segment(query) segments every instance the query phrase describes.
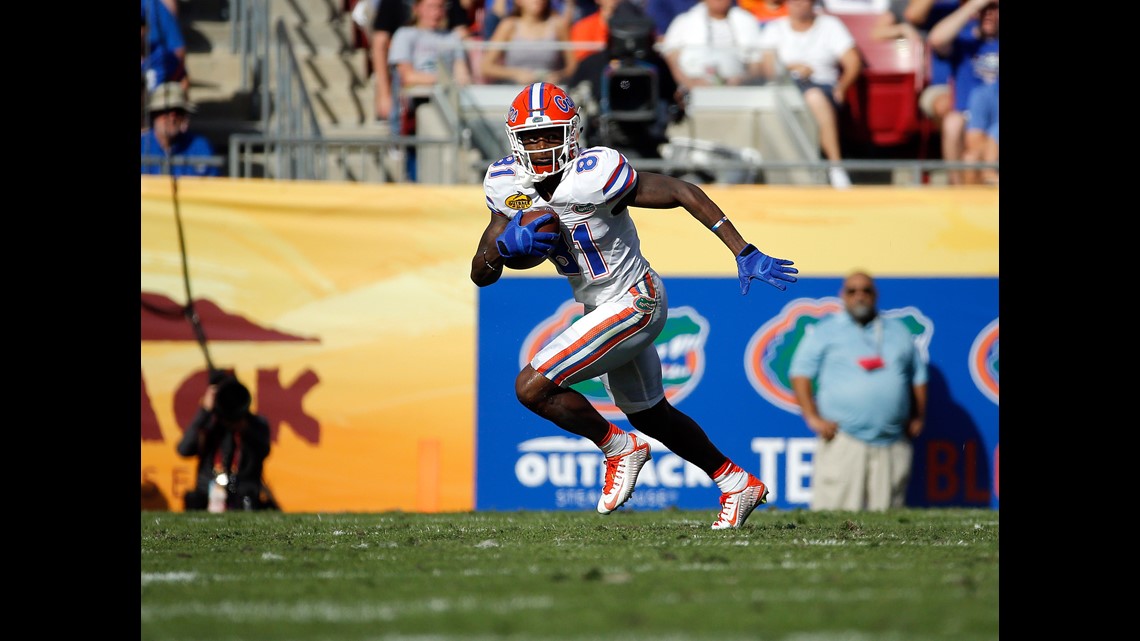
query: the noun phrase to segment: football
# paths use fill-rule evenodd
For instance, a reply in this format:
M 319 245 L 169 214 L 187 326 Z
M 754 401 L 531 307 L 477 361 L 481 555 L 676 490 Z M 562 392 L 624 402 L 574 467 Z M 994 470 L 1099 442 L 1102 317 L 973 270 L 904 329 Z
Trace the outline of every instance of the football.
M 550 206 L 540 206 L 519 213 L 519 225 L 524 226 L 541 216 L 548 213 L 553 215 L 552 219 L 545 224 L 537 228 L 536 232 L 543 232 L 560 233 L 558 213 Z M 518 270 L 532 269 L 546 261 L 545 257 L 524 256 L 504 259 L 504 263 L 507 268 Z

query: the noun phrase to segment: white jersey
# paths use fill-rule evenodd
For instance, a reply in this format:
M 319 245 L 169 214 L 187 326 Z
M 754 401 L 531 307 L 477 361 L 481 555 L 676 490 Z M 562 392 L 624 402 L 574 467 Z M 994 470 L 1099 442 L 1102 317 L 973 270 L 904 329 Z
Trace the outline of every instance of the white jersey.
M 638 174 L 622 154 L 608 147 L 593 147 L 582 151 L 563 175 L 560 183 L 549 201 L 543 199 L 519 169 L 512 154 L 489 165 L 483 183 L 488 207 L 492 213 L 512 218 L 524 210 L 549 204 L 560 216 L 561 237 L 549 258 L 570 282 L 575 300 L 590 308 L 621 297 L 645 278 L 651 266 L 641 252 L 638 234 L 627 207 L 614 210 L 621 199 L 636 186 Z

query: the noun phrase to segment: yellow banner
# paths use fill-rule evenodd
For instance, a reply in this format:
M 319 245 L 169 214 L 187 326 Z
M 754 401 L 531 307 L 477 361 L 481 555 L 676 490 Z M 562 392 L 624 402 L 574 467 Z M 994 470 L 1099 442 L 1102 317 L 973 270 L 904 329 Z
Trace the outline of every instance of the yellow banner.
M 206 349 L 215 367 L 233 368 L 254 395 L 254 409 L 271 420 L 274 438 L 265 477 L 284 511 L 460 511 L 474 508 L 476 288 L 468 279 L 471 257 L 489 217 L 479 186 L 435 186 L 181 178 L 177 191 L 192 293 L 208 340 Z M 767 253 L 794 260 L 802 277 L 833 277 L 860 266 L 877 275 L 995 276 L 998 272 L 998 190 L 992 189 L 862 187 L 850 190 L 755 186 L 705 187 L 745 237 Z M 145 504 L 182 510 L 182 494 L 194 484 L 195 460 L 178 456 L 174 449 L 205 387 L 206 355 L 181 312 L 187 296 L 170 178 L 142 176 L 141 205 L 142 376 L 141 469 Z M 645 254 L 663 276 L 735 276 L 735 262 L 721 243 L 682 210 L 634 210 Z M 551 275 L 540 269 L 507 277 Z

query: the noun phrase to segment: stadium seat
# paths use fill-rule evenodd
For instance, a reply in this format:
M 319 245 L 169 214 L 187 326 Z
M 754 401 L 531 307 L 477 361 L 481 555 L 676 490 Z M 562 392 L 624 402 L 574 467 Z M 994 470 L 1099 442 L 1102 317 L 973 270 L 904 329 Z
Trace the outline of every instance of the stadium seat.
M 847 100 L 848 106 L 844 128 L 845 137 L 860 143 L 889 147 L 907 144 L 922 131 L 918 98 L 925 82 L 925 53 L 922 41 L 915 37 L 890 40 L 878 40 L 872 37 L 872 29 L 879 16 L 875 14 L 833 14 L 845 24 L 854 37 L 864 63 L 864 69 L 858 81 L 848 89 Z

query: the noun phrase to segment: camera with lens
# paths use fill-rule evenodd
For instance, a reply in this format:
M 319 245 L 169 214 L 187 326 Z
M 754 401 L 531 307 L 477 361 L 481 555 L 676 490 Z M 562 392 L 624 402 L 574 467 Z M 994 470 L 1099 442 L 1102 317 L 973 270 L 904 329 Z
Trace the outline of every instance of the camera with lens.
M 633 156 L 658 157 L 657 146 L 666 141 L 665 130 L 671 118 L 669 107 L 661 97 L 661 73 L 670 73 L 662 68 L 663 62 L 654 50 L 654 23 L 644 12 L 627 2 L 621 2 L 609 20 L 605 54 L 609 62 L 602 70 L 595 93 L 598 101 L 598 113 L 593 125 L 601 143 Z

